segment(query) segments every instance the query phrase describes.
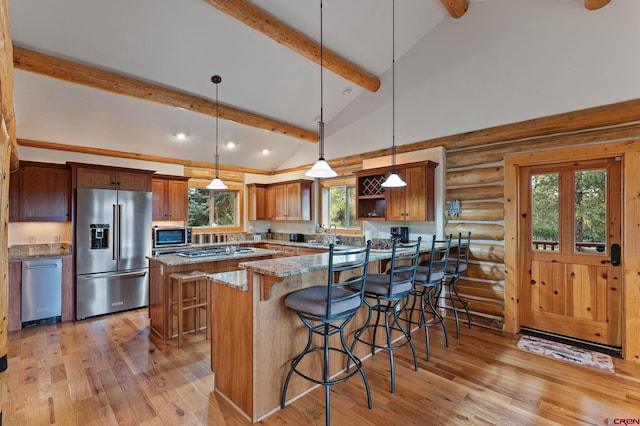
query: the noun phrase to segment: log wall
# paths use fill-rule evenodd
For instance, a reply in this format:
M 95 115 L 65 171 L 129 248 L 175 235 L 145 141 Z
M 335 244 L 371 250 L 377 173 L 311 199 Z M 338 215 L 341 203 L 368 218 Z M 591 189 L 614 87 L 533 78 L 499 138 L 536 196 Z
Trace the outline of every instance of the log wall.
M 472 233 L 470 265 L 468 272 L 458 283 L 458 291 L 464 299 L 468 301 L 473 323 L 503 330 L 505 322 L 505 291 L 504 164 L 505 156 L 511 153 L 520 153 L 572 146 L 585 146 L 611 142 L 630 141 L 640 137 L 640 125 L 635 122 L 602 129 L 588 129 L 575 132 L 569 131 L 548 136 L 539 136 L 517 140 L 497 140 L 489 145 L 473 147 L 469 144 L 458 150 L 454 143 L 444 143 L 447 150 L 446 167 L 446 212 L 453 200 L 459 201 L 461 210 L 457 216 L 447 214 L 446 234 Z M 492 129 L 488 129 L 483 136 L 490 137 Z M 603 109 L 601 114 L 606 115 L 612 111 Z M 506 137 L 500 132 L 496 132 L 496 137 Z

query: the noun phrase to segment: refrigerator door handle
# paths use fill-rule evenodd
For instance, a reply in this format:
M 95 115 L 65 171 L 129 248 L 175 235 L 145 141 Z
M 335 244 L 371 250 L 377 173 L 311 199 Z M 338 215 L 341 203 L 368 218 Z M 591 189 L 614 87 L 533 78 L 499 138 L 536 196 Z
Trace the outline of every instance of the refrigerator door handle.
M 118 203 L 118 207 L 117 226 L 117 259 L 120 260 L 121 258 L 121 228 L 122 208 L 122 204 Z
M 134 272 L 114 273 L 116 274 L 111 273 L 107 274 L 109 278 L 112 277 L 144 277 L 147 273 L 145 270 L 140 272 Z M 77 278 L 87 281 L 96 280 L 105 278 L 105 274 L 96 274 L 94 275 L 90 275 Z
M 112 260 L 117 260 L 117 255 L 116 251 L 117 243 L 117 231 L 118 227 L 117 218 L 116 206 L 114 203 L 112 206 L 112 220 L 114 225 L 114 229 L 112 231 Z

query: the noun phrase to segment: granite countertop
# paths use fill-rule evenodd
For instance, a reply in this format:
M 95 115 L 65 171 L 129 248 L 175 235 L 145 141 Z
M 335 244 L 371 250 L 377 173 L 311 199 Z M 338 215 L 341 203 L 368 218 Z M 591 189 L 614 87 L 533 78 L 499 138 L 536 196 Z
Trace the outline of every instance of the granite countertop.
M 327 269 L 329 262 L 329 253 L 320 253 L 307 255 L 290 257 L 260 260 L 240 263 L 239 267 L 248 271 L 278 277 L 284 277 L 302 274 L 319 270 Z M 371 261 L 390 259 L 392 255 L 391 251 L 376 252 L 371 251 L 369 259 Z M 340 257 L 334 258 L 334 264 L 338 264 L 349 262 L 353 256 L 348 256 Z M 426 252 L 430 251 L 430 247 L 426 248 L 421 248 L 421 252 Z
M 40 244 L 13 245 L 8 248 L 8 261 L 46 257 L 63 256 L 72 255 L 72 247 L 70 243 L 44 243 Z
M 237 270 L 233 271 L 211 274 L 207 278 L 215 283 L 235 288 L 241 291 L 248 291 L 249 289 L 248 279 L 246 270 Z
M 151 261 L 155 261 L 167 266 L 185 265 L 228 260 L 233 259 L 248 259 L 252 258 L 276 255 L 282 254 L 282 252 L 277 250 L 271 250 L 255 248 L 251 251 L 243 252 L 238 252 L 231 254 L 223 254 L 190 258 L 182 256 L 178 254 L 164 254 L 146 257 Z

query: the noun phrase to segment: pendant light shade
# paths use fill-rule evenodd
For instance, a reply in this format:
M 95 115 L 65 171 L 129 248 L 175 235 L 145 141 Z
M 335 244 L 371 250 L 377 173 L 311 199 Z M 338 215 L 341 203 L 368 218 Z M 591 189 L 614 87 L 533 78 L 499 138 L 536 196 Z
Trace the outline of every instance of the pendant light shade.
M 216 126 L 215 133 L 215 178 L 207 185 L 206 189 L 217 190 L 224 190 L 228 188 L 219 177 L 219 165 L 218 142 L 218 119 L 219 115 L 218 108 L 218 85 L 222 80 L 220 76 L 214 75 L 211 79 L 214 84 L 216 88 L 216 113 L 215 122 Z
M 334 177 L 338 175 L 329 165 L 324 158 L 324 133 L 323 110 L 323 52 L 322 7 L 322 0 L 321 0 L 320 5 L 320 91 L 321 105 L 320 110 L 319 133 L 319 158 L 310 170 L 308 170 L 304 176 L 324 178 Z
M 397 187 L 402 187 L 406 186 L 406 182 L 404 182 L 396 172 L 396 157 L 395 134 L 395 0 L 392 0 L 392 78 L 392 168 L 391 173 L 381 185 L 381 186 L 386 188 Z

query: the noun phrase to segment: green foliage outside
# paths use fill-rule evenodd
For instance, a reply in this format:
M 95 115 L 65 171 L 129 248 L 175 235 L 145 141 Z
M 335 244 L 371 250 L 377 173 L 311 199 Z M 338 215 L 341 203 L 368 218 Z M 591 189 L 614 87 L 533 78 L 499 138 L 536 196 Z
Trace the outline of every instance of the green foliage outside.
M 342 228 L 360 226 L 360 222 L 356 220 L 356 204 L 355 187 L 340 186 L 337 186 L 329 188 L 329 215 L 330 223 Z
M 190 187 L 188 190 L 189 202 L 189 226 L 210 226 L 214 223 L 219 226 L 231 226 L 235 225 L 236 200 L 236 191 L 213 191 L 203 188 Z
M 574 172 L 574 237 L 576 242 L 606 242 L 606 171 L 602 170 L 591 170 Z M 560 174 L 533 175 L 531 179 L 532 197 L 532 215 L 533 239 L 537 241 L 559 241 L 559 230 Z

